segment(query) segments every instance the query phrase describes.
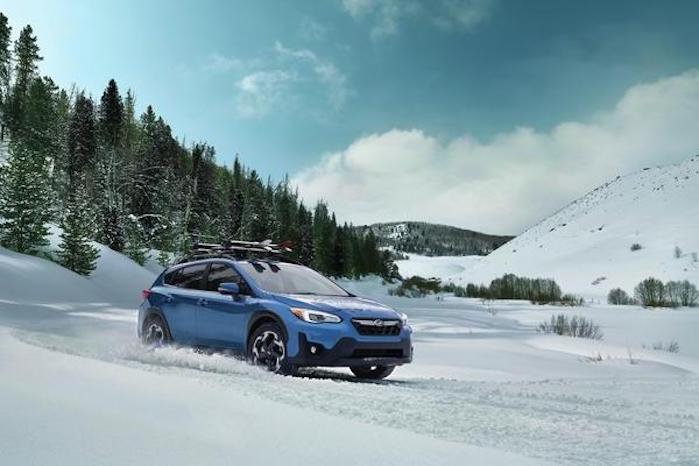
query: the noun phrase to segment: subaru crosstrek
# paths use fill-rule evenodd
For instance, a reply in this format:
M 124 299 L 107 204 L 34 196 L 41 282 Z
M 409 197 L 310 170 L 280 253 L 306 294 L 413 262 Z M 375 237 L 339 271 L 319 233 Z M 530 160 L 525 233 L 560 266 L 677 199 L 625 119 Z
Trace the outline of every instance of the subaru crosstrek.
M 271 258 L 255 259 L 242 259 L 224 256 L 179 264 L 168 269 L 159 276 L 150 289 L 144 290 L 144 300 L 139 310 L 138 333 L 143 342 L 153 345 L 168 343 L 232 350 L 243 354 L 254 364 L 263 366 L 273 372 L 290 374 L 300 367 L 323 366 L 348 366 L 357 377 L 372 379 L 386 378 L 397 366 L 412 362 L 411 329 L 404 314 L 374 301 L 353 295 L 319 273 L 305 266 Z

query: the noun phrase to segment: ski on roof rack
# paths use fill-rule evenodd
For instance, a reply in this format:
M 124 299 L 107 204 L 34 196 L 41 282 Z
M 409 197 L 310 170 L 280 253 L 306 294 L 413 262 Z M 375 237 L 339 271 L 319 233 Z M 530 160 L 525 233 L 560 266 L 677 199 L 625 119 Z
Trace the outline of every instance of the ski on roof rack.
M 201 235 L 193 235 L 193 245 L 190 253 L 179 259 L 176 263 L 181 263 L 199 259 L 222 257 L 238 259 L 248 259 L 260 256 L 271 257 L 288 262 L 297 262 L 283 255 L 292 252 L 290 241 L 284 241 L 280 243 L 274 243 L 270 240 L 260 241 L 262 242 L 253 241 L 231 240 L 224 241 L 220 243 L 208 242 L 199 242 L 201 238 L 214 238 Z

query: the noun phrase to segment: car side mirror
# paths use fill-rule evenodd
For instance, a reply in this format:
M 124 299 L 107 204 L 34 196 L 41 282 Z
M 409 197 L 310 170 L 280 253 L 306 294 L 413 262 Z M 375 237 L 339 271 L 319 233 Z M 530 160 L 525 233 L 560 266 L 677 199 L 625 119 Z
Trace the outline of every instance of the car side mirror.
M 229 295 L 235 297 L 240 294 L 240 288 L 238 284 L 233 282 L 226 282 L 220 284 L 218 288 L 218 292 L 225 295 Z

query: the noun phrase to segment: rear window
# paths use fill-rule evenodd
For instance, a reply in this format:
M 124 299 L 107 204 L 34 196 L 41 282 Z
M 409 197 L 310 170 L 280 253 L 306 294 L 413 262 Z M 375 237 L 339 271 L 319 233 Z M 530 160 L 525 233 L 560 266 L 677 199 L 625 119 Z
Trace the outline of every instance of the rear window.
M 185 267 L 182 268 L 169 273 L 165 277 L 165 284 L 179 288 L 192 289 L 202 289 L 204 276 L 206 270 L 207 264 L 198 264 Z

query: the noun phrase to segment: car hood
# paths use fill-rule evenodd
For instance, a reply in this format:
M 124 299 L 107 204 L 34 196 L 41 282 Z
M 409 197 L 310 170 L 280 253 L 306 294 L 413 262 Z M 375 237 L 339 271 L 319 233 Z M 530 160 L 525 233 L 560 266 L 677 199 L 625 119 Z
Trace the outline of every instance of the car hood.
M 364 298 L 351 296 L 346 297 L 308 295 L 280 295 L 275 295 L 276 299 L 285 304 L 294 307 L 304 307 L 329 312 L 346 317 L 357 317 L 374 318 L 395 319 L 400 317 L 398 312 L 389 307 L 374 301 Z

